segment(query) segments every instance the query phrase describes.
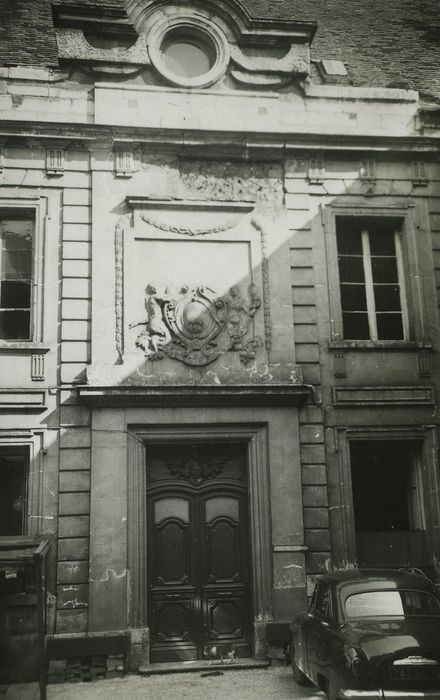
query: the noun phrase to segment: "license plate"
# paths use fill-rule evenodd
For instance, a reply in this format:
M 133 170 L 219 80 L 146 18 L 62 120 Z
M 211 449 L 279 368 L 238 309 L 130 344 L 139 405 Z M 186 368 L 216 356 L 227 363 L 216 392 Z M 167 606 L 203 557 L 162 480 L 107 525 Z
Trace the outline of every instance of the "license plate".
M 440 678 L 440 666 L 416 666 L 418 665 L 411 666 L 393 666 L 389 668 L 391 680 L 435 680 Z

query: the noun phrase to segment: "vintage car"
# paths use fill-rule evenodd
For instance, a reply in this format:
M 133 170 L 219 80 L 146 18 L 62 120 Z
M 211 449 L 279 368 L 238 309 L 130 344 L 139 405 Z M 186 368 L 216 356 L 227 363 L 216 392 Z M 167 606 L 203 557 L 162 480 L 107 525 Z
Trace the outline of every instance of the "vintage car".
M 318 577 L 309 611 L 295 617 L 290 627 L 291 639 L 291 660 L 294 678 L 300 684 L 313 683 L 326 693 L 330 700 L 349 698 L 353 700 L 361 699 L 392 698 L 396 699 L 423 698 L 440 699 L 440 599 L 431 581 L 421 574 L 403 571 L 381 570 L 352 570 L 336 572 Z

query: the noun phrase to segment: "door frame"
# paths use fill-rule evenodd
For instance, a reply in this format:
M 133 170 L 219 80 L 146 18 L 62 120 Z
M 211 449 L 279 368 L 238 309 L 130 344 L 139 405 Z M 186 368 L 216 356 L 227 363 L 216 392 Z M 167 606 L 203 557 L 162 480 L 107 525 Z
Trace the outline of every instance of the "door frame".
M 147 555 L 146 445 L 153 443 L 189 441 L 194 443 L 231 441 L 245 443 L 247 447 L 249 505 L 251 588 L 253 592 L 253 618 L 250 623 L 254 625 L 254 657 L 259 658 L 265 656 L 265 624 L 272 611 L 272 549 L 267 424 L 232 425 L 224 424 L 218 426 L 208 425 L 147 426 L 143 425 L 128 426 L 128 511 L 127 515 L 128 549 L 128 565 L 130 573 L 129 613 L 130 627 L 135 628 L 148 628 L 147 599 Z

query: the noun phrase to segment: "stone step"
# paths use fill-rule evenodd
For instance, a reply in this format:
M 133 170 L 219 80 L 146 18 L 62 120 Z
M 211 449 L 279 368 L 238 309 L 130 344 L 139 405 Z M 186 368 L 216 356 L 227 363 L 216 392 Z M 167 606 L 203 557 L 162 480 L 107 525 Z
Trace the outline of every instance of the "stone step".
M 222 663 L 218 662 L 212 663 L 208 660 L 199 660 L 179 662 L 155 663 L 147 664 L 139 667 L 138 673 L 142 675 L 149 675 L 188 672 L 207 672 L 212 671 L 243 670 L 259 668 L 266 668 L 270 666 L 269 660 L 260 660 L 241 658 L 232 662 L 226 660 Z

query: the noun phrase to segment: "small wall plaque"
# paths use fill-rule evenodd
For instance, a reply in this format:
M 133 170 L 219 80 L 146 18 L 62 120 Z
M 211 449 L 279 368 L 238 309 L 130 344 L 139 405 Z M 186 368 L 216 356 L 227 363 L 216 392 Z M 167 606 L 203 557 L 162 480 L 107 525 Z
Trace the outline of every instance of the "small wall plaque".
M 310 158 L 308 166 L 308 179 L 310 184 L 322 184 L 324 180 L 325 174 L 325 169 L 324 156 L 321 154 L 317 154 Z
M 32 354 L 31 357 L 31 377 L 32 381 L 44 381 L 45 377 L 45 354 Z
M 427 186 L 428 182 L 425 165 L 424 161 L 418 160 L 412 161 L 412 182 L 413 186 Z
M 132 151 L 128 150 L 119 150 L 115 152 L 115 173 L 116 177 L 125 178 L 132 177 L 134 168 L 133 163 L 133 155 Z
M 49 176 L 62 176 L 64 173 L 64 150 L 60 148 L 54 148 L 56 147 L 46 149 L 46 174 Z
M 376 165 L 374 160 L 364 160 L 360 162 L 359 169 L 359 173 L 360 179 L 364 186 L 364 192 L 363 192 L 365 196 L 370 196 L 374 195 L 374 193 L 376 182 Z

